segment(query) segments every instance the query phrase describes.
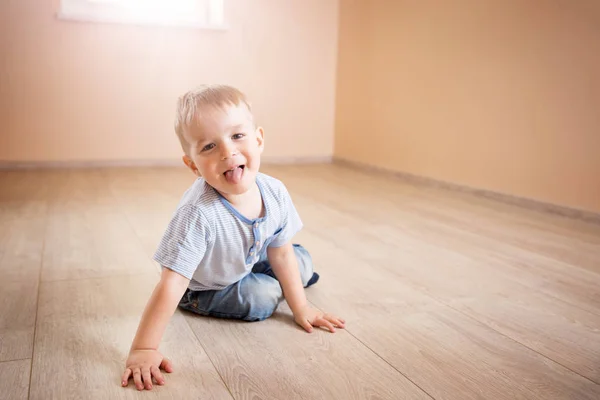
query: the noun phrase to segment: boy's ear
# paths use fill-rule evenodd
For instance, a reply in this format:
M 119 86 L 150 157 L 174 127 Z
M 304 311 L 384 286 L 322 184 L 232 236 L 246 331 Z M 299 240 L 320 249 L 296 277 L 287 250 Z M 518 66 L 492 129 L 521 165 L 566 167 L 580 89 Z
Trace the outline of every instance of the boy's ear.
M 258 127 L 256 130 L 256 136 L 259 148 L 260 148 L 261 151 L 261 153 L 264 148 L 264 130 L 262 127 Z
M 193 173 L 199 177 L 201 176 L 201 175 L 195 164 L 188 155 L 183 155 L 182 159 L 184 163 Z

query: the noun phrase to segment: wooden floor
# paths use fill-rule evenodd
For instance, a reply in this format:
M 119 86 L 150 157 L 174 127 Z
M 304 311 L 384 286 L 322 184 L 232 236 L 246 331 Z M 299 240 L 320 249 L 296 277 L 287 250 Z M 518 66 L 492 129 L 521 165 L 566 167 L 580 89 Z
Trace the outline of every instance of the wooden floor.
M 167 385 L 145 393 L 119 386 L 125 358 L 144 306 L 160 271 L 150 258 L 182 193 L 194 177 L 180 168 L 0 172 L 0 399 L 119 399 L 123 398 L 282 399 L 600 399 L 600 225 L 532 211 L 466 194 L 413 186 L 391 177 L 334 165 L 269 167 L 262 171 L 284 180 L 306 225 L 296 240 L 311 250 L 321 281 L 306 291 L 311 304 L 346 318 L 348 328 L 333 335 L 322 330 L 309 335 L 295 325 L 284 303 L 274 317 L 258 324 L 204 318 L 177 311 L 168 328 L 160 350 L 173 360 L 176 371 L 167 376 Z

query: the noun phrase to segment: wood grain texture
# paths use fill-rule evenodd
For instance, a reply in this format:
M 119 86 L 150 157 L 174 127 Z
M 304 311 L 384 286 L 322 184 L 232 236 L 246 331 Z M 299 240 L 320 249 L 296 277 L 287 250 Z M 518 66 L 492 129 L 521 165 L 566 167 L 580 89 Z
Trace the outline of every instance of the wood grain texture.
M 143 309 L 159 277 L 153 273 L 130 276 L 50 282 L 43 282 L 41 286 L 31 385 L 31 399 L 68 398 L 122 399 L 139 398 L 186 398 L 231 399 L 228 391 L 182 316 L 178 313 L 170 320 L 160 350 L 175 362 L 175 374 L 165 374 L 167 384 L 163 387 L 156 385 L 151 393 L 139 393 L 131 384 L 126 388 L 121 387 L 120 378 L 123 371 L 127 354 Z
M 600 283 L 600 274 L 595 273 L 533 251 L 522 249 L 495 239 L 465 231 L 462 227 L 469 224 L 480 225 L 480 221 L 466 216 L 461 224 L 441 224 L 438 218 L 415 211 L 407 197 L 414 196 L 410 188 L 388 184 L 384 193 L 363 191 L 358 192 L 355 186 L 336 184 L 336 179 L 329 183 L 309 181 L 302 175 L 291 174 L 290 184 L 294 189 L 295 201 L 306 211 L 303 215 L 308 226 L 320 230 L 321 234 L 348 246 L 349 250 L 363 259 L 375 262 L 393 258 L 395 263 L 402 262 L 408 267 L 420 264 L 446 266 L 444 272 L 465 282 L 483 282 L 487 284 L 497 282 L 487 276 L 502 276 L 503 281 L 511 281 L 513 285 L 529 287 L 594 313 L 600 313 L 600 292 L 596 289 Z M 600 260 L 596 247 L 591 248 L 583 247 L 578 250 L 588 258 Z M 445 203 L 445 197 L 439 197 L 418 203 L 437 204 L 440 209 Z M 338 200 L 323 188 L 327 185 L 335 186 L 335 191 L 340 195 Z M 600 230 L 596 237 L 586 234 L 586 241 L 592 243 L 600 238 Z M 357 179 L 356 186 L 364 189 L 367 184 Z M 415 273 L 428 272 L 422 268 L 413 268 Z M 530 232 L 532 237 L 541 236 L 540 232 Z M 365 252 L 359 250 L 367 245 L 371 251 Z M 313 195 L 315 186 L 319 187 L 318 195 Z M 431 276 L 432 280 L 438 275 L 443 282 L 444 274 Z M 373 207 L 360 207 L 361 204 L 373 204 Z M 552 232 L 552 226 L 545 226 L 546 231 Z M 574 236 L 580 231 L 573 229 Z M 523 230 L 522 226 L 513 229 Z
M 260 323 L 250 323 L 220 320 L 201 317 L 190 313 L 186 315 L 188 322 L 199 338 L 236 399 L 430 399 L 430 397 L 346 332 L 340 331 L 334 335 L 319 329 L 310 335 L 295 325 L 291 312 L 287 306 L 282 305 L 273 317 Z
M 597 361 L 600 357 L 600 320 L 598 312 L 600 276 L 592 271 L 549 257 L 545 253 L 550 246 L 541 247 L 538 253 L 492 235 L 475 234 L 461 227 L 467 225 L 482 226 L 483 222 L 465 217 L 462 224 L 447 225 L 439 216 L 411 212 L 420 208 L 408 199 L 404 187 L 390 184 L 385 195 L 362 191 L 354 197 L 355 186 L 340 186 L 340 175 L 330 181 L 325 174 L 320 174 L 322 180 L 335 187 L 340 200 L 323 199 L 320 190 L 321 201 L 315 215 L 311 214 L 311 221 L 317 228 L 335 206 L 338 226 L 324 227 L 318 232 L 362 260 L 376 263 L 430 295 L 491 326 L 515 340 L 545 355 L 596 382 L 600 382 Z M 350 200 L 362 196 L 368 201 L 370 195 L 373 203 L 388 201 L 385 218 L 380 213 L 383 208 L 357 208 Z M 587 255 L 579 260 L 596 259 L 597 254 L 595 245 L 579 247 L 581 253 Z M 511 323 L 518 325 L 506 324 L 507 313 L 513 308 L 522 314 Z M 554 237 L 544 237 L 541 231 L 532 231 L 532 237 L 551 242 Z M 430 200 L 428 204 L 445 210 L 443 199 Z M 295 175 L 291 182 L 304 181 L 306 175 Z M 303 185 L 299 191 L 303 197 L 310 195 Z M 316 196 L 305 198 L 306 203 L 315 202 Z M 361 220 L 369 220 L 369 225 L 363 228 Z M 598 239 L 588 238 L 588 243 L 595 243 Z M 477 314 L 471 307 L 483 309 Z M 483 310 L 489 304 L 489 313 Z M 371 250 L 365 253 L 360 247 Z M 311 182 L 314 191 L 315 182 Z
M 570 252 L 579 256 L 571 264 L 551 257 L 541 248 L 537 251 L 520 248 L 497 237 L 469 232 L 465 227 L 479 227 L 483 222 L 472 215 L 466 215 L 458 222 L 449 223 L 437 216 L 422 212 L 423 204 L 442 209 L 447 209 L 446 214 L 456 209 L 452 206 L 446 206 L 446 197 L 439 194 L 436 198 L 412 200 L 418 190 L 404 187 L 396 182 L 388 182 L 385 191 L 370 191 L 368 184 L 359 179 L 354 180 L 356 186 L 338 184 L 346 178 L 341 172 L 331 182 L 324 172 L 320 181 L 315 182 L 306 178 L 306 174 L 296 174 L 292 183 L 306 203 L 318 204 L 320 215 L 312 215 L 312 209 L 309 213 L 310 222 L 318 224 L 325 214 L 343 216 L 342 223 L 350 225 L 355 224 L 362 224 L 362 229 L 355 234 L 360 235 L 367 229 L 375 240 L 380 240 L 392 245 L 401 245 L 405 239 L 419 242 L 425 245 L 434 245 L 432 249 L 441 248 L 461 254 L 482 256 L 487 255 L 486 263 L 497 257 L 505 257 L 500 261 L 506 261 L 498 271 L 513 267 L 509 273 L 514 276 L 514 270 L 520 269 L 522 265 L 514 266 L 515 263 L 534 264 L 535 271 L 524 280 L 527 284 L 537 275 L 542 275 L 548 267 L 564 276 L 573 275 L 583 281 L 598 281 L 599 275 L 584 270 L 577 265 L 577 260 L 592 260 L 593 265 L 600 261 L 600 228 L 578 221 L 578 225 L 570 230 L 570 235 L 562 228 L 563 233 L 559 235 L 554 232 L 554 225 L 574 222 L 555 217 L 555 224 L 547 224 L 528 232 L 522 225 L 509 226 L 522 236 L 529 235 L 531 241 L 552 243 L 558 242 L 557 247 L 570 236 L 574 238 L 569 245 L 574 249 Z M 487 229 L 494 227 L 501 230 L 509 229 L 502 226 L 504 218 L 499 217 L 487 225 Z M 542 282 L 549 285 L 558 283 L 555 275 Z M 330 185 L 339 196 L 334 196 L 326 190 L 320 190 Z M 479 205 L 478 198 L 471 198 L 470 208 Z M 313 195 L 315 186 L 319 188 L 319 195 Z M 370 205 L 364 208 L 361 203 Z M 370 224 L 363 224 L 366 219 Z M 567 268 L 570 274 L 564 273 Z
M 324 278 L 308 292 L 311 302 L 348 318 L 349 331 L 400 371 L 435 398 L 468 399 L 488 398 L 499 399 L 527 398 L 532 399 L 593 399 L 600 395 L 600 387 L 592 382 L 496 331 L 492 328 L 449 307 L 406 283 L 402 277 L 384 269 L 376 269 L 373 264 L 362 262 L 348 253 L 336 243 L 322 238 L 315 233 L 304 231 L 298 238 L 312 253 Z
M 600 290 L 600 225 L 530 210 L 464 193 L 406 183 L 387 175 L 330 165 L 268 166 L 263 171 L 281 179 L 289 189 L 306 227 L 295 240 L 305 245 L 312 254 L 322 280 L 306 292 L 313 305 L 347 318 L 349 328 L 334 335 L 319 331 L 309 335 L 295 325 L 285 304 L 267 322 L 247 323 L 214 319 L 176 312 L 160 349 L 175 362 L 176 373 L 167 376 L 167 386 L 143 393 L 118 385 L 125 358 L 144 306 L 157 278 L 157 267 L 150 259 L 181 196 L 195 177 L 183 168 L 133 168 L 0 172 L 0 360 L 16 360 L 33 356 L 31 398 L 289 398 L 590 399 L 600 398 Z M 29 360 L 17 360 L 16 364 L 0 363 L 0 375 L 4 377 L 3 365 L 25 365 Z M 36 305 L 38 317 L 33 339 Z
M 600 323 L 598 316 L 572 307 L 560 301 L 533 293 L 514 296 L 509 290 L 455 300 L 447 302 L 453 307 L 493 328 L 497 331 L 542 354 L 599 384 L 600 384 Z
M 155 252 L 163 232 L 169 221 L 183 193 L 195 179 L 195 175 L 183 168 L 175 168 L 171 169 L 151 169 L 149 174 L 139 174 L 139 170 L 119 169 L 107 170 L 110 191 L 141 243 L 146 253 L 150 256 Z M 156 186 L 157 181 L 162 183 Z
M 25 359 L 13 361 L 0 362 L 0 400 L 28 400 L 28 395 L 29 381 L 31 365 L 31 359 Z
M 105 171 L 70 171 L 65 174 L 62 181 L 57 183 L 49 203 L 49 216 L 41 281 L 105 277 L 110 276 L 151 272 L 154 267 L 124 215 L 119 209 L 116 201 L 110 193 Z
M 16 360 L 32 357 L 32 350 L 37 301 L 37 294 L 39 275 L 41 265 L 46 221 L 46 206 L 42 201 L 36 200 L 24 201 L 15 197 L 10 201 L 0 201 L 0 357 L 0 361 Z
M 36 279 L 29 281 L 14 281 L 10 282 L 0 281 L 0 361 L 17 360 L 31 357 L 35 324 L 37 300 L 37 293 L 38 283 Z
M 41 267 L 46 225 L 46 206 L 43 202 L 33 201 L 16 204 L 0 203 L 0 271 L 3 281 L 21 281 L 38 280 Z

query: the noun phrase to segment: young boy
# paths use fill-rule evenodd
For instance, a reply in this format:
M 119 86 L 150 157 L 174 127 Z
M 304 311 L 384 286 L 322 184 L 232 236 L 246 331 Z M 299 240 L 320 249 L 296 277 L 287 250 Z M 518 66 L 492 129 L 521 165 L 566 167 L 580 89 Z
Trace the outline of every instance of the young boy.
M 184 194 L 153 258 L 163 267 L 161 277 L 146 306 L 130 350 L 121 384 L 126 387 L 131 376 L 138 390 L 152 389 L 152 376 L 161 386 L 165 381 L 159 368 L 172 372 L 172 364 L 157 350 L 165 328 L 177 306 L 201 315 L 259 321 L 270 317 L 284 296 L 293 313 L 295 322 L 309 332 L 317 325 L 335 332 L 334 326 L 344 328 L 344 320 L 309 307 L 303 289 L 315 283 L 319 277 L 313 270 L 311 257 L 304 248 L 290 241 L 303 226 L 286 188 L 280 181 L 259 172 L 260 157 L 264 147 L 264 129 L 255 126 L 249 103 L 241 92 L 229 86 L 210 85 L 188 93 L 179 99 L 175 129 L 184 152 L 183 162 L 198 178 Z

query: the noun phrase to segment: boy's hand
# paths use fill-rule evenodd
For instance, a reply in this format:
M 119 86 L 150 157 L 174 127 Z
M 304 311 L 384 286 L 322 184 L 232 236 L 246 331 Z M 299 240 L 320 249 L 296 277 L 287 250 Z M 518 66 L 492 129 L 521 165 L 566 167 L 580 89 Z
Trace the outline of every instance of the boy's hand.
M 308 332 L 311 333 L 313 329 L 313 326 L 320 327 L 326 327 L 330 332 L 335 333 L 335 327 L 341 328 L 345 328 L 345 321 L 342 319 L 329 314 L 326 314 L 307 305 L 298 311 L 294 316 L 296 323 L 302 327 Z
M 162 368 L 169 373 L 173 371 L 172 364 L 168 359 L 164 358 L 162 354 L 156 350 L 131 350 L 128 358 L 126 362 L 126 368 L 122 378 L 122 386 L 126 388 L 130 377 L 133 377 L 134 382 L 137 389 L 141 390 L 145 389 L 152 390 L 152 378 L 153 376 L 159 385 L 164 385 L 165 381 L 163 376 L 159 368 Z

